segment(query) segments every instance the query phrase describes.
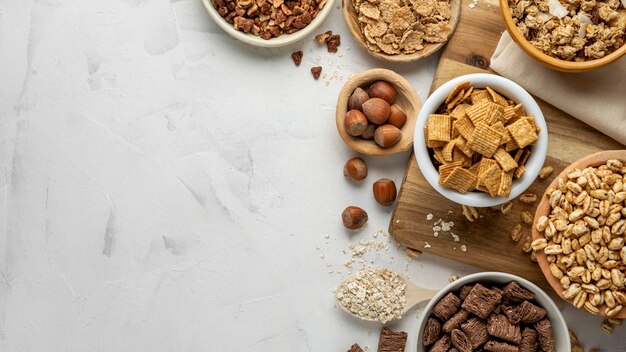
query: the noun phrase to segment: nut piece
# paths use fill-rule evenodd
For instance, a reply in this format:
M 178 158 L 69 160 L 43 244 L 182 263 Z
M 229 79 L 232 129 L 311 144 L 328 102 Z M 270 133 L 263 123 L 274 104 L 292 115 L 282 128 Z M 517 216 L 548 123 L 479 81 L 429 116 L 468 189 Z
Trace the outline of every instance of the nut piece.
M 348 104 L 348 109 L 353 110 L 362 110 L 362 107 L 363 103 L 369 99 L 369 97 L 365 90 L 359 87 L 357 87 L 352 94 L 349 99 Z
M 311 72 L 315 80 L 318 80 L 320 76 L 322 69 L 322 67 L 321 66 L 311 67 Z
M 303 56 L 303 52 L 302 50 L 291 53 L 291 56 L 296 66 L 300 66 Z
M 521 239 L 522 229 L 522 225 L 520 224 L 516 224 L 511 231 L 511 237 L 513 241 L 517 242 Z
M 406 122 L 407 118 L 406 114 L 396 105 L 391 105 L 390 109 L 390 113 L 388 119 L 387 118 L 387 123 L 391 124 L 398 128 L 401 128 L 404 124 Z
M 377 181 L 373 184 L 373 193 L 375 198 L 378 203 L 384 206 L 389 206 L 394 202 L 396 198 L 397 192 L 395 184 L 393 180 L 386 178 L 384 178 Z
M 393 86 L 387 82 L 383 81 L 378 81 L 371 85 L 369 91 L 369 96 L 373 98 L 376 97 L 384 100 L 388 103 L 391 103 L 394 99 L 397 93 Z
M 375 97 L 369 99 L 364 103 L 362 105 L 362 109 L 364 114 L 370 122 L 379 125 L 383 124 L 387 120 L 390 113 L 390 106 L 388 102 L 380 98 Z
M 350 159 L 345 163 L 343 171 L 345 178 L 352 181 L 360 181 L 366 178 L 368 173 L 367 165 L 363 159 L 359 157 L 354 158 Z
M 379 127 L 375 130 L 374 137 L 375 142 L 380 146 L 384 148 L 390 147 L 398 143 L 402 137 L 402 134 L 400 130 L 394 126 L 389 124 L 387 124 Z
M 343 225 L 347 228 L 352 229 L 356 229 L 360 228 L 365 225 L 368 219 L 368 215 L 363 209 L 356 206 L 347 206 L 342 213 L 342 217 Z
M 462 207 L 462 212 L 468 221 L 472 222 L 480 217 L 479 216 L 477 209 L 473 207 L 464 205 Z
M 503 215 L 506 215 L 510 213 L 512 209 L 513 205 L 513 203 L 512 202 L 508 202 L 501 205 L 501 211 Z
M 370 140 L 374 138 L 375 130 L 379 127 L 376 125 L 372 124 L 368 124 L 368 125 L 365 131 L 360 137 L 363 139 L 368 140 Z
M 351 110 L 346 113 L 344 120 L 344 127 L 347 133 L 352 136 L 359 136 L 363 134 L 366 130 L 368 126 L 368 122 L 364 114 L 357 110 Z
M 539 174 L 539 178 L 541 179 L 545 179 L 550 176 L 553 172 L 554 170 L 553 166 L 549 165 L 545 165 L 540 171 Z

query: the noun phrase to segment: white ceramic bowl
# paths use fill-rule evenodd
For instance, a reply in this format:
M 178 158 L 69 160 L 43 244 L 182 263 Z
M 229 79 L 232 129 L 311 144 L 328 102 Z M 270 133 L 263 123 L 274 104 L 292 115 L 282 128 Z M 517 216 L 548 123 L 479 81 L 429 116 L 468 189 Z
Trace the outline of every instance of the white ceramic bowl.
M 254 46 L 263 47 L 281 47 L 293 43 L 302 39 L 312 33 L 325 19 L 333 8 L 334 0 L 328 0 L 322 9 L 309 25 L 294 33 L 290 34 L 285 34 L 266 40 L 254 35 L 240 31 L 234 29 L 233 25 L 227 22 L 217 11 L 213 4 L 213 0 L 202 0 L 209 14 L 218 25 L 227 33 L 233 37 L 243 42 Z
M 537 103 L 529 93 L 513 81 L 497 75 L 480 73 L 466 75 L 455 78 L 447 82 L 434 91 L 424 103 L 417 118 L 414 135 L 414 149 L 417 162 L 422 173 L 431 186 L 445 197 L 459 204 L 477 207 L 489 207 L 499 205 L 517 197 L 525 191 L 534 181 L 542 168 L 547 154 L 548 134 L 546 123 L 543 115 Z M 526 170 L 520 179 L 513 180 L 512 188 L 508 198 L 500 197 L 492 197 L 487 193 L 476 191 L 463 194 L 451 189 L 446 188 L 438 183 L 439 173 L 431 161 L 426 144 L 424 133 L 424 127 L 427 122 L 429 115 L 434 113 L 443 102 L 454 87 L 465 81 L 469 81 L 474 86 L 482 88 L 488 86 L 518 103 L 522 103 L 527 113 L 532 114 L 541 130 L 539 137 L 525 166 Z
M 418 329 L 417 352 L 426 352 L 422 344 L 423 332 L 426 322 L 434 305 L 448 293 L 460 289 L 463 285 L 473 283 L 505 285 L 512 281 L 517 281 L 522 287 L 527 289 L 535 294 L 535 302 L 547 311 L 547 315 L 552 325 L 555 338 L 555 343 L 556 351 L 561 352 L 571 352 L 571 346 L 568 329 L 564 319 L 561 313 L 555 304 L 544 291 L 529 281 L 517 276 L 510 274 L 498 272 L 484 272 L 465 276 L 455 281 L 445 287 L 440 291 L 430 300 L 420 318 L 418 325 Z

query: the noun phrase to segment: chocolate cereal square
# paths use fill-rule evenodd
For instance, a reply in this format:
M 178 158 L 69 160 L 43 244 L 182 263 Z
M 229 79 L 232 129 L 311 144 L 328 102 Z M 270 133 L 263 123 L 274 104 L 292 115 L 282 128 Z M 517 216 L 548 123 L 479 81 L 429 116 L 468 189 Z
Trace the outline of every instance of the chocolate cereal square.
M 503 315 L 497 314 L 499 315 L 493 315 L 489 317 L 487 325 L 487 330 L 490 335 L 514 344 L 519 344 L 522 338 L 520 329 L 519 325 L 512 324 L 508 319 L 508 318 Z
M 469 318 L 470 313 L 467 311 L 463 309 L 461 309 L 443 325 L 443 331 L 449 334 L 452 330 L 457 329 L 461 326 L 459 325 L 463 323 Z
M 356 343 L 351 346 L 351 348 L 346 352 L 364 352 L 362 348 L 357 344 Z
M 546 310 L 531 303 L 525 300 L 519 307 L 521 312 L 521 320 L 526 323 L 535 323 L 543 319 L 546 314 Z
M 519 352 L 519 348 L 516 346 L 511 345 L 506 343 L 494 341 L 490 341 L 485 344 L 484 349 L 485 351 L 492 352 Z
M 442 326 L 440 322 L 435 319 L 431 317 L 429 317 L 426 322 L 423 334 L 422 342 L 425 347 L 432 344 L 439 340 L 441 333 Z
M 502 295 L 498 292 L 485 287 L 480 284 L 476 284 L 469 293 L 462 305 L 463 308 L 483 319 L 485 319 L 498 307 L 502 300 Z
M 472 352 L 472 345 L 470 340 L 463 331 L 458 329 L 454 329 L 451 334 L 451 342 L 454 347 L 461 352 Z
M 384 326 L 381 331 L 379 341 L 378 348 L 378 352 L 404 352 L 407 339 L 407 332 L 395 332 L 390 329 Z
M 527 300 L 533 300 L 535 297 L 534 293 L 520 286 L 518 282 L 512 281 L 503 288 L 504 294 L 504 298 L 510 301 L 517 302 L 521 302 Z
M 555 347 L 555 341 L 551 324 L 548 319 L 543 319 L 534 326 L 539 336 L 539 341 L 542 351 L 547 352 L 556 352 Z
M 450 319 L 458 310 L 461 305 L 461 301 L 456 295 L 452 293 L 448 293 L 445 297 L 440 300 L 432 309 L 432 313 L 436 316 L 442 321 L 446 321 Z
M 437 341 L 429 351 L 430 352 L 448 352 L 451 346 L 451 341 L 449 335 L 444 335 Z
M 538 333 L 534 329 L 526 327 L 522 332 L 522 340 L 519 346 L 519 352 L 538 352 L 539 348 Z
M 466 322 L 461 325 L 461 329 L 466 335 L 469 339 L 472 344 L 472 348 L 476 349 L 485 343 L 489 339 L 489 335 L 487 329 L 487 325 L 485 321 L 480 319 L 477 317 L 472 317 Z

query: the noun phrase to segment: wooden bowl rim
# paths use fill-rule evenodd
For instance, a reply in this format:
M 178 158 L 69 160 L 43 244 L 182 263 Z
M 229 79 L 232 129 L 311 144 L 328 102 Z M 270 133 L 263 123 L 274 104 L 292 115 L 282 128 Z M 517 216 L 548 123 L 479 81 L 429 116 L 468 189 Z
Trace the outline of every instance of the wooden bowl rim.
M 548 187 L 556 187 L 559 179 L 565 177 L 569 171 L 575 168 L 583 169 L 588 166 L 597 166 L 606 163 L 607 160 L 616 159 L 626 161 L 626 150 L 609 150 L 595 153 L 584 157 L 570 164 L 560 173 L 556 176 Z M 568 300 L 563 297 L 563 290 L 559 280 L 551 274 L 546 254 L 542 251 L 535 252 L 537 261 L 546 279 L 556 293 L 564 300 L 572 304 L 573 299 Z M 548 200 L 544 193 L 536 210 L 532 227 L 532 236 L 533 240 L 545 237 L 535 229 L 540 216 L 548 216 L 550 210 L 550 206 Z M 626 319 L 626 309 L 624 309 L 614 318 Z M 601 305 L 599 316 L 606 317 L 604 311 L 605 305 Z
M 422 105 L 419 97 L 409 82 L 403 77 L 397 73 L 388 69 L 374 68 L 360 73 L 354 76 L 347 81 L 342 88 L 339 94 L 336 109 L 336 124 L 338 132 L 345 144 L 355 151 L 366 155 L 379 156 L 392 155 L 409 150 L 413 144 L 413 131 L 416 121 L 418 115 Z M 414 111 L 411 113 L 408 111 L 404 111 L 407 116 L 407 120 L 400 130 L 402 131 L 402 139 L 395 145 L 388 148 L 382 148 L 372 140 L 364 140 L 359 137 L 354 137 L 347 134 L 344 127 L 343 121 L 348 110 L 347 107 L 348 100 L 355 88 L 374 82 L 379 80 L 383 80 L 392 84 L 396 89 L 399 95 L 402 94 L 407 100 Z
M 342 0 L 342 15 L 345 23 L 352 36 L 362 49 L 372 56 L 376 58 L 390 62 L 399 63 L 413 62 L 427 57 L 435 53 L 443 47 L 448 41 L 456 29 L 460 17 L 462 6 L 461 7 L 462 0 L 450 0 L 451 10 L 451 16 L 449 22 L 451 30 L 444 42 L 440 43 L 428 43 L 428 46 L 421 50 L 411 54 L 398 54 L 392 55 L 384 53 L 377 53 L 370 50 L 364 42 L 366 40 L 363 35 L 359 26 L 354 26 L 350 18 L 349 8 L 354 8 L 351 0 Z M 453 2 L 456 5 L 453 7 Z M 430 51 L 425 51 L 427 49 Z
M 602 58 L 581 62 L 566 61 L 552 57 L 542 52 L 531 44 L 516 27 L 510 14 L 508 0 L 499 0 L 501 13 L 505 23 L 506 30 L 519 47 L 530 57 L 541 64 L 547 67 L 558 71 L 574 73 L 585 72 L 601 68 L 617 60 L 626 53 L 626 41 L 620 48 L 608 55 Z

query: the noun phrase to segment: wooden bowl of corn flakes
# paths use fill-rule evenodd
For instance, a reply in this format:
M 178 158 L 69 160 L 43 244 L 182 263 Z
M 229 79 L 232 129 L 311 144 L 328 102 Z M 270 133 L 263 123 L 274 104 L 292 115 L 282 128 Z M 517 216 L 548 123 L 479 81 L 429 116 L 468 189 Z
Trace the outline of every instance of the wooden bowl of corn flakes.
M 411 62 L 427 57 L 443 47 L 455 29 L 459 19 L 461 10 L 461 0 L 453 0 L 443 1 L 431 0 L 418 2 L 411 0 L 412 6 L 408 6 L 401 0 L 343 0 L 342 9 L 344 20 L 351 34 L 363 49 L 376 58 L 391 62 Z
M 529 14 L 527 9 L 516 7 L 512 8 L 507 0 L 500 0 L 500 7 L 507 31 L 515 42 L 526 54 L 539 63 L 551 69 L 566 72 L 585 72 L 601 68 L 617 60 L 626 53 L 626 1 L 617 2 L 617 9 L 603 9 L 603 16 L 595 15 L 588 17 L 586 13 L 598 13 L 601 4 L 608 4 L 603 0 L 593 2 L 594 9 L 585 11 L 578 9 L 565 9 L 558 0 L 550 0 L 544 4 L 550 7 L 544 11 L 539 10 L 537 14 L 533 12 Z M 557 46 L 553 39 L 560 35 L 557 43 L 563 43 Z M 576 15 L 571 16 L 571 11 L 577 11 Z

